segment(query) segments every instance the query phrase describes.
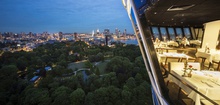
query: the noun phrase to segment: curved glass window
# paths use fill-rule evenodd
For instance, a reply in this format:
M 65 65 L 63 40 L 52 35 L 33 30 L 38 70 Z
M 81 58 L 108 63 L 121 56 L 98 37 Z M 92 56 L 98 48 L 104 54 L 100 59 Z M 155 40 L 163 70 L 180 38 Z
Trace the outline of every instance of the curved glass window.
M 164 27 L 160 27 L 161 37 L 162 35 L 162 41 L 166 41 L 168 39 L 167 34 L 166 28 Z
M 152 32 L 155 40 L 157 38 L 161 40 L 160 37 L 158 27 L 152 27 Z
M 181 28 L 175 28 L 176 30 L 176 35 L 180 38 L 184 37 L 183 36 L 183 34 Z
M 187 39 L 192 39 L 191 34 L 189 28 L 183 28 L 185 36 Z
M 170 38 L 170 40 L 175 40 L 176 39 L 174 31 L 174 29 L 170 27 L 169 29 L 168 27 L 168 31 Z

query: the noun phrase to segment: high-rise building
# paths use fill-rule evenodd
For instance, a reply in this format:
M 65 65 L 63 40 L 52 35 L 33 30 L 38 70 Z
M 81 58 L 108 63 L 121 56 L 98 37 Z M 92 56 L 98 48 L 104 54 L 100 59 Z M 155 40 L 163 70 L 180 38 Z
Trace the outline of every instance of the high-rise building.
M 104 29 L 103 35 L 104 33 L 105 37 L 105 44 L 108 45 L 108 42 L 110 38 L 111 34 L 110 35 L 110 30 L 108 29 Z
M 122 37 L 126 38 L 127 33 L 126 30 L 127 29 L 125 29 L 122 34 Z
M 108 29 L 104 29 L 104 30 L 103 34 L 106 35 L 110 35 L 110 30 Z
M 78 35 L 75 31 L 74 34 L 75 41 L 78 41 Z
M 99 29 L 97 29 L 96 34 L 97 35 L 99 35 L 100 34 Z
M 14 34 L 11 32 L 9 32 L 9 36 L 10 38 L 14 38 Z
M 58 37 L 59 35 L 59 40 L 62 40 L 63 36 L 63 33 L 61 32 L 60 31 Z
M 21 38 L 25 38 L 25 32 L 21 32 Z
M 3 37 L 0 31 L 0 40 L 4 38 Z
M 120 36 L 119 35 L 119 31 L 116 27 L 115 31 L 115 35 L 119 38 Z
M 30 31 L 28 35 L 30 39 L 31 38 L 33 37 L 33 33 L 31 32 Z
M 125 28 L 124 33 L 125 38 L 127 34 L 127 30 Z

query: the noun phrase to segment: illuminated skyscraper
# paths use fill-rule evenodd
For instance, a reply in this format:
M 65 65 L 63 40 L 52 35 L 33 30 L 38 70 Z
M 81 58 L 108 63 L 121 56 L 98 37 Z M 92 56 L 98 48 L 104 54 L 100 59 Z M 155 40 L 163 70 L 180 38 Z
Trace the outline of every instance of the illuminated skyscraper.
M 115 31 L 115 35 L 119 38 L 119 31 L 116 27 Z
M 99 35 L 100 34 L 99 29 L 97 29 L 96 34 L 97 35 Z
M 108 29 L 104 29 L 104 30 L 103 34 L 106 35 L 110 35 L 110 30 Z
M 62 40 L 63 36 L 63 33 L 61 32 L 59 32 L 59 40 Z
M 105 40 L 107 46 L 108 44 L 108 43 L 110 35 L 110 30 L 108 29 L 104 29 L 103 35 L 104 33 L 105 36 Z
M 75 41 L 78 41 L 78 35 L 75 31 L 74 34 Z
M 127 33 L 126 28 L 123 33 L 123 36 L 126 37 Z

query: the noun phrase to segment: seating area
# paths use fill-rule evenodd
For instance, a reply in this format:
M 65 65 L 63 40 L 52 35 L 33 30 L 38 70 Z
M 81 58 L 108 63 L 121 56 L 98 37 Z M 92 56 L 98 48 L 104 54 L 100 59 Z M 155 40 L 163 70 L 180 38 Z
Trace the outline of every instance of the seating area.
M 170 94 L 174 94 L 179 97 L 174 101 L 179 101 L 174 105 L 216 105 L 212 103 L 220 104 L 220 97 L 217 96 L 220 94 L 220 82 L 219 80 L 220 72 L 216 71 L 212 71 L 202 70 L 200 68 L 200 63 L 196 62 L 188 62 L 187 64 L 192 66 L 193 67 L 192 75 L 192 77 L 184 76 L 186 70 L 186 73 L 189 74 L 189 71 L 187 70 L 192 70 L 192 69 L 188 68 L 186 68 L 186 64 L 183 62 L 169 62 L 168 65 L 168 69 L 169 73 L 167 78 L 164 79 L 167 84 L 167 86 L 169 89 Z M 177 89 L 175 88 L 179 88 L 178 91 L 176 91 Z
M 201 59 L 201 63 L 203 67 L 203 69 L 205 69 L 204 67 L 207 67 L 207 69 L 211 69 L 210 68 L 215 70 L 218 71 L 219 71 L 220 63 L 220 51 L 216 51 L 215 49 L 210 49 L 212 50 L 207 51 L 204 49 L 197 49 L 197 51 L 195 55 L 197 58 Z
M 220 59 L 220 53 L 219 56 L 215 53 L 213 57 L 213 54 L 206 54 L 209 56 L 202 56 L 198 54 L 198 50 L 189 48 L 190 49 L 184 48 L 186 49 L 174 49 L 168 48 L 163 52 L 157 52 L 157 56 L 162 68 L 163 68 L 165 72 L 164 75 L 164 80 L 166 84 L 169 89 L 170 94 L 176 94 L 173 96 L 177 96 L 174 101 L 175 105 L 212 105 L 212 101 L 217 103 L 220 104 L 219 98 L 216 99 L 209 96 L 209 94 L 213 94 L 214 89 L 220 89 L 220 79 L 219 78 L 219 83 L 215 82 L 205 81 L 200 81 L 203 80 L 207 80 L 207 75 L 213 75 L 214 78 L 217 71 L 218 73 L 216 74 L 220 76 L 219 68 L 220 70 L 220 61 L 217 59 Z M 212 86 L 213 90 L 209 90 Z M 185 73 L 186 71 L 186 75 L 184 75 Z M 191 74 L 191 76 L 188 75 Z

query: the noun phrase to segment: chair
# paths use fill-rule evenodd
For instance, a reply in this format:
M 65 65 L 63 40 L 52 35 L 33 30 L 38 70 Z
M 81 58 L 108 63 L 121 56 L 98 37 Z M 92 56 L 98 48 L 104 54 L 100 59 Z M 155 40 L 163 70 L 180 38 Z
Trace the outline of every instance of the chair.
M 217 61 L 213 60 L 212 62 L 217 64 L 218 66 L 217 65 L 217 70 L 219 70 L 220 65 L 220 61 Z
M 168 65 L 168 72 L 170 73 L 171 70 L 180 70 L 184 68 L 184 63 L 182 62 L 169 62 Z M 169 83 L 169 80 L 167 80 L 167 87 Z
M 168 52 L 173 53 L 177 53 L 177 50 L 171 49 L 169 49 Z
M 179 70 L 184 68 L 184 62 L 169 62 L 168 65 L 169 69 L 168 67 L 169 72 L 171 70 Z
M 218 71 L 220 67 L 220 61 L 212 60 L 212 63 L 209 63 L 209 67 L 207 68 L 211 68 L 211 66 L 214 66 L 212 65 L 217 64 L 217 66 L 216 70 Z
M 215 64 L 217 64 L 217 69 L 216 70 L 218 71 L 220 67 L 220 54 L 216 54 L 213 58 L 212 63 L 209 63 L 209 68 Z
M 207 88 L 205 94 L 208 98 L 212 99 L 213 101 L 220 105 L 220 97 L 219 96 L 220 92 L 220 88 Z M 203 103 L 205 105 L 213 105 L 211 102 L 203 98 L 202 100 L 201 98 L 201 103 Z
M 201 64 L 203 70 L 205 66 L 205 64 L 206 58 L 204 57 L 198 57 L 196 58 L 201 59 Z
M 196 58 L 190 57 L 189 59 L 188 57 L 188 62 L 195 62 L 196 60 Z M 186 58 L 183 58 L 179 61 L 182 62 L 186 62 Z
M 198 70 L 199 72 L 201 70 L 201 66 L 199 62 L 188 62 L 188 65 L 192 65 L 193 68 Z

